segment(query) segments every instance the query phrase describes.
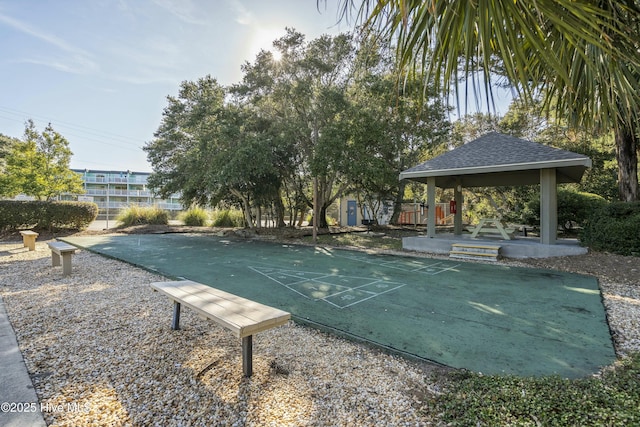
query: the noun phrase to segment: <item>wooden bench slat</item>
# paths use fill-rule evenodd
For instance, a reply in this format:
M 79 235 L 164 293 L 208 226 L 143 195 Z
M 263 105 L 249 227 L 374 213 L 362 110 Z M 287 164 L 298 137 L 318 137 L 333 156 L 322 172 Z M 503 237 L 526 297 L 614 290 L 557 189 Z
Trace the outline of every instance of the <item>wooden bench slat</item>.
M 48 245 L 52 251 L 58 252 L 59 253 L 63 253 L 74 252 L 78 250 L 78 248 L 72 245 L 68 244 L 64 242 L 49 242 Z
M 244 332 L 246 328 L 256 324 L 257 321 L 245 316 L 242 312 L 238 310 L 236 306 L 228 307 L 216 300 L 203 299 L 197 295 L 191 294 L 182 298 L 179 302 L 182 302 L 203 314 L 209 318 L 213 317 L 216 322 L 222 324 L 233 331 L 240 338 L 247 335 Z
M 170 293 L 177 298 L 183 299 L 193 305 L 204 309 L 204 303 L 213 303 L 216 305 L 209 307 L 213 310 L 219 308 L 242 316 L 246 319 L 238 322 L 245 324 L 248 323 L 253 323 L 266 320 L 272 317 L 278 313 L 286 313 L 286 312 L 231 294 L 210 287 L 205 285 L 197 286 L 188 285 L 170 289 Z M 189 298 L 189 296 L 195 296 L 195 298 Z M 168 288 L 164 286 L 164 291 Z
M 233 310 L 235 306 L 241 305 L 243 307 L 240 313 L 254 322 L 267 320 L 275 315 L 279 312 L 283 314 L 288 314 L 287 312 L 229 293 L 206 285 L 197 287 L 187 287 L 186 290 L 196 293 L 201 296 L 212 296 L 218 304 L 227 309 Z

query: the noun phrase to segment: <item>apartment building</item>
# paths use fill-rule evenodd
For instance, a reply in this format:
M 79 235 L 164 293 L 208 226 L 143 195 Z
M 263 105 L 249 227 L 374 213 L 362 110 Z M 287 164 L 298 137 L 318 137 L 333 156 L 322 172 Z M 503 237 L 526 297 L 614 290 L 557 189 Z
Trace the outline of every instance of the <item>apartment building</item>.
M 66 200 L 91 201 L 97 204 L 99 208 L 99 219 L 116 217 L 118 211 L 131 205 L 146 206 L 156 206 L 162 209 L 172 211 L 179 211 L 183 209 L 177 194 L 173 195 L 167 199 L 162 199 L 152 193 L 147 186 L 147 180 L 150 174 L 142 172 L 94 170 L 90 169 L 71 169 L 81 176 L 85 190 L 85 194 L 67 194 L 60 198 Z

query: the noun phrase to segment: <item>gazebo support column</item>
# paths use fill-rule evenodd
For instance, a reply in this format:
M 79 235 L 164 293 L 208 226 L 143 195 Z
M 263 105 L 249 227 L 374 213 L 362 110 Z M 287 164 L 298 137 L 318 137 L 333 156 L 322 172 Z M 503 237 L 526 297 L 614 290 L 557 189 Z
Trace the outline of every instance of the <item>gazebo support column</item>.
M 454 235 L 458 236 L 462 234 L 462 216 L 463 196 L 460 184 L 457 184 L 454 190 L 454 200 L 456 204 L 456 212 L 454 215 Z
M 558 223 L 557 214 L 557 190 L 556 169 L 541 169 L 540 174 L 540 224 L 541 228 L 540 237 L 541 244 L 556 244 Z
M 427 177 L 427 204 L 428 208 L 427 217 L 427 236 L 430 238 L 434 238 L 436 233 L 435 234 L 436 224 L 436 204 L 435 200 L 436 186 L 436 182 L 435 177 Z

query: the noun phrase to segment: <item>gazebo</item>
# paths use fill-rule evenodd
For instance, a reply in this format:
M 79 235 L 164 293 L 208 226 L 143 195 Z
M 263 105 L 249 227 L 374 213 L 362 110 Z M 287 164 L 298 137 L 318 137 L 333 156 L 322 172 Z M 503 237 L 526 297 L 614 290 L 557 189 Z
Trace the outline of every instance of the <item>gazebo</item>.
M 557 214 L 557 184 L 579 182 L 587 168 L 591 167 L 591 160 L 587 156 L 498 133 L 493 132 L 402 172 L 398 178 L 427 183 L 427 206 L 435 206 L 435 188 L 454 188 L 454 196 L 457 206 L 462 206 L 463 201 L 462 188 L 478 187 L 533 185 L 539 184 L 541 190 L 540 203 L 540 243 L 548 245 L 556 244 L 558 223 Z M 427 237 L 436 237 L 435 227 L 436 223 L 435 209 L 429 209 L 427 219 Z M 462 209 L 457 209 L 454 218 L 454 235 L 462 235 Z

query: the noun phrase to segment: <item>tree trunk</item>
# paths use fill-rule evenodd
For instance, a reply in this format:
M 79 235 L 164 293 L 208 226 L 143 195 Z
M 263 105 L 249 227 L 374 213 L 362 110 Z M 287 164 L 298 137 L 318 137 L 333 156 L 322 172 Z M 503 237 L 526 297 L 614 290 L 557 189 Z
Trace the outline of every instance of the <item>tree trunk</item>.
M 638 137 L 636 131 L 636 126 L 632 125 L 616 130 L 615 136 L 616 146 L 616 157 L 618 165 L 618 180 L 619 196 L 621 200 L 629 202 L 638 200 L 638 157 L 637 153 L 638 149 Z
M 393 213 L 390 222 L 391 224 L 398 225 L 399 218 L 402 210 L 402 203 L 405 191 L 406 185 L 406 181 L 403 180 L 399 182 L 398 188 L 398 192 L 395 199 L 393 209 Z
M 276 216 L 276 222 L 275 227 L 279 228 L 287 227 L 284 219 L 285 215 L 285 207 L 282 198 L 282 192 L 280 188 L 278 191 L 278 197 L 276 197 L 274 201 L 274 205 Z
M 327 229 L 328 227 L 328 223 L 326 217 L 327 208 L 328 207 L 323 204 L 321 204 L 319 208 L 318 220 L 317 225 L 318 223 L 318 229 Z
M 240 198 L 242 202 L 245 219 L 246 227 L 247 227 L 253 230 L 255 228 L 254 225 L 250 210 L 250 204 L 248 199 L 240 192 L 232 189 L 230 192 Z

